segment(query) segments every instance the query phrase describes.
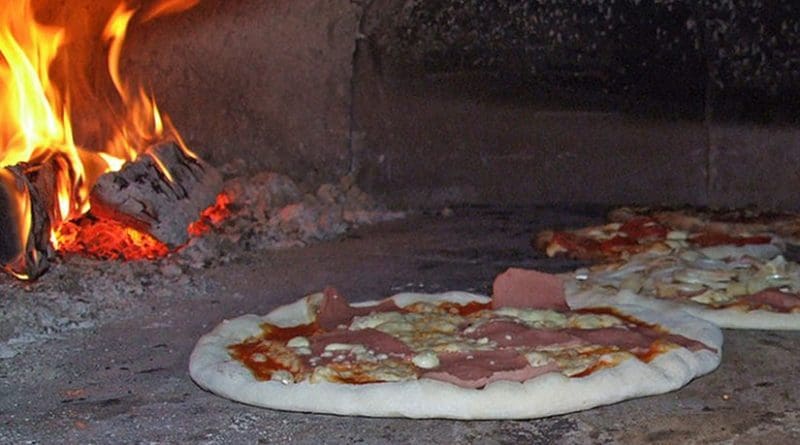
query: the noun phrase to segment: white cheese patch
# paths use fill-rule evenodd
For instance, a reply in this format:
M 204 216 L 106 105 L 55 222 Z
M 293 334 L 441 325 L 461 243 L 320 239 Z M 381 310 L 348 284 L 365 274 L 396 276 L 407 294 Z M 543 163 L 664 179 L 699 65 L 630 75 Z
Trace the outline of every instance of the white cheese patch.
M 525 357 L 529 363 L 533 367 L 539 367 L 544 366 L 553 361 L 551 357 L 547 354 L 543 352 L 537 351 L 532 351 L 525 354 Z
M 351 330 L 358 330 L 372 328 L 376 328 L 381 325 L 391 323 L 403 322 L 403 314 L 396 312 L 379 312 L 364 316 L 358 316 L 354 318 L 349 328 Z
M 426 351 L 415 355 L 412 359 L 412 361 L 417 367 L 425 369 L 431 369 L 439 366 L 440 362 L 438 357 L 435 352 L 430 351 Z
M 689 235 L 688 232 L 680 230 L 672 230 L 667 233 L 666 238 L 668 240 L 678 241 L 683 240 L 687 240 Z
M 560 328 L 566 326 L 567 322 L 567 316 L 560 312 L 552 310 L 542 310 L 519 308 L 505 307 L 496 310 L 495 313 L 502 316 L 512 317 L 522 322 L 527 326 L 539 328 Z
M 622 320 L 609 314 L 575 314 L 569 317 L 568 325 L 570 327 L 582 329 L 594 329 L 605 328 L 623 325 L 624 324 Z
M 292 348 L 308 348 L 310 345 L 309 340 L 305 337 L 301 336 L 297 336 L 289 340 L 286 345 Z
M 270 378 L 274 381 L 278 381 L 284 384 L 288 384 L 294 382 L 293 375 L 289 371 L 283 370 L 279 370 L 277 371 L 273 371 Z
M 642 254 L 633 256 L 628 262 L 595 267 L 587 270 L 585 278 L 576 282 L 585 290 L 595 289 L 630 290 L 636 293 L 667 299 L 686 299 L 702 304 L 719 306 L 732 302 L 739 297 L 772 288 L 784 289 L 788 292 L 800 292 L 800 265 L 787 261 L 778 253 L 768 257 L 750 254 L 750 246 L 740 248 L 728 246 L 718 249 L 680 250 L 670 255 L 658 255 Z
M 347 351 L 356 350 L 357 348 L 361 350 L 365 350 L 365 346 L 358 344 L 336 343 L 331 343 L 326 345 L 324 349 L 326 351 Z

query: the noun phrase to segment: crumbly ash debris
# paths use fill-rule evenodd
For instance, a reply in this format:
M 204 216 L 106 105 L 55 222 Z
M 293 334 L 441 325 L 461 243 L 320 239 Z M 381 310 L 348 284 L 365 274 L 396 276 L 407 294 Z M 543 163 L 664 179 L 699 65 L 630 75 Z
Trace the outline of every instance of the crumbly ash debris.
M 89 329 L 116 320 L 136 317 L 156 309 L 158 300 L 212 295 L 221 292 L 200 272 L 204 269 L 228 262 L 247 252 L 305 246 L 339 237 L 355 227 L 404 217 L 404 213 L 387 210 L 358 188 L 348 176 L 334 184 L 324 184 L 315 190 L 304 190 L 286 175 L 266 171 L 252 176 L 244 176 L 238 173 L 243 163 L 234 162 L 219 169 L 228 176 L 224 189 L 231 199 L 229 217 L 216 223 L 203 235 L 195 237 L 175 253 L 155 261 L 102 261 L 74 255 L 59 258 L 47 274 L 32 282 L 22 282 L 6 276 L 0 278 L 0 360 L 14 356 L 30 344 L 46 340 L 76 329 Z

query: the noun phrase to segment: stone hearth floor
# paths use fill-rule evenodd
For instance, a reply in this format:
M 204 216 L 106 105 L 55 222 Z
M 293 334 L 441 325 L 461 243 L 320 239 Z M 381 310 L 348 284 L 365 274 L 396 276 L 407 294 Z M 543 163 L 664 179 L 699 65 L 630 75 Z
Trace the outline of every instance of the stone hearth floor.
M 418 215 L 357 230 L 341 239 L 301 248 L 249 252 L 228 263 L 204 269 L 187 269 L 178 280 L 124 273 L 119 279 L 139 282 L 130 309 L 105 310 L 90 324 L 34 340 L 0 359 L 0 443 L 342 443 L 710 443 L 799 443 L 800 435 L 800 332 L 726 331 L 724 357 L 720 369 L 673 393 L 619 403 L 578 413 L 528 421 L 475 421 L 380 419 L 289 413 L 251 407 L 223 399 L 201 390 L 188 377 L 187 360 L 195 341 L 220 321 L 246 313 L 261 313 L 332 284 L 353 301 L 378 298 L 406 290 L 433 292 L 456 289 L 487 293 L 494 275 L 510 266 L 533 267 L 553 272 L 567 271 L 581 263 L 546 259 L 532 250 L 528 241 L 536 230 L 553 225 L 576 225 L 601 221 L 600 209 L 504 208 L 456 208 L 452 216 Z M 42 280 L 81 280 L 56 273 Z M 84 297 L 81 302 L 91 310 L 93 299 Z M 83 290 L 93 284 L 79 282 Z

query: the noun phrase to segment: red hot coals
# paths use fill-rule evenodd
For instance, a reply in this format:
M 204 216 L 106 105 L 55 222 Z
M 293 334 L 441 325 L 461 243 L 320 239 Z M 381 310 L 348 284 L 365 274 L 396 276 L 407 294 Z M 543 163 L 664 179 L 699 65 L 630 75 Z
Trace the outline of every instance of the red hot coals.
M 162 113 L 147 88 L 125 77 L 120 61 L 128 29 L 164 15 L 178 13 L 197 5 L 198 0 L 157 0 L 134 6 L 120 0 L 113 12 L 92 14 L 62 23 L 61 5 L 51 1 L 48 17 L 54 22 L 39 23 L 32 0 L 0 1 L 0 182 L 0 267 L 20 279 L 34 279 L 46 270 L 55 250 L 79 251 L 101 256 L 110 251 L 118 251 L 120 257 L 151 257 L 186 242 L 188 225 L 199 217 L 201 211 L 213 203 L 222 187 L 220 175 L 197 158 L 185 145 L 167 115 Z M 54 61 L 93 61 L 106 58 L 106 64 L 76 65 Z M 130 244 L 122 249 L 108 248 L 117 238 Z M 78 128 L 72 128 L 75 121 L 84 123 Z M 80 115 L 71 115 L 77 109 L 85 111 Z M 99 54 L 78 53 L 85 50 Z

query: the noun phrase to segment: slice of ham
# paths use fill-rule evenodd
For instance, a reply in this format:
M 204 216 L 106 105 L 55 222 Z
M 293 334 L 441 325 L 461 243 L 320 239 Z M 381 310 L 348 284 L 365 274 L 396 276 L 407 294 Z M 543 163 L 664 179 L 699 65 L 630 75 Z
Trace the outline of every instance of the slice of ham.
M 350 323 L 354 317 L 366 315 L 376 312 L 384 312 L 402 310 L 391 300 L 386 300 L 375 306 L 361 307 L 353 307 L 348 302 L 337 290 L 331 287 L 326 287 L 323 292 L 323 298 L 317 310 L 316 317 L 317 323 L 324 329 L 331 330 L 341 325 L 346 325 Z
M 740 298 L 738 302 L 745 301 L 755 306 L 767 305 L 775 309 L 779 312 L 791 312 L 793 309 L 800 308 L 800 295 L 793 293 L 783 292 L 777 289 L 768 289 Z
M 486 337 L 489 341 L 496 342 L 499 347 L 543 347 L 555 345 L 562 345 L 566 347 L 576 346 L 586 342 L 568 332 L 561 330 L 538 329 L 529 327 L 511 320 L 497 319 L 478 326 L 474 331 L 469 332 L 466 336 L 475 339 Z
M 558 276 L 537 271 L 515 268 L 510 268 L 496 277 L 493 284 L 493 309 L 505 307 L 547 309 L 565 310 L 569 309 L 566 303 L 563 278 Z
M 326 346 L 335 343 L 361 345 L 377 354 L 383 353 L 395 355 L 410 356 L 414 353 L 404 342 L 390 335 L 376 329 L 368 328 L 367 329 L 353 330 L 339 329 L 310 337 L 310 348 L 313 355 L 317 356 L 323 352 Z
M 421 377 L 443 381 L 467 388 L 481 388 L 493 382 L 500 380 L 522 382 L 541 375 L 559 370 L 557 364 L 552 362 L 540 367 L 532 367 L 524 356 L 511 349 L 503 350 L 481 351 L 450 353 L 439 354 L 440 366 L 422 374 Z
M 636 328 L 630 329 L 619 327 L 606 327 L 608 328 L 588 329 L 581 329 L 573 328 L 564 330 L 587 343 L 603 346 L 617 346 L 626 350 L 645 350 L 649 348 L 654 338 Z

